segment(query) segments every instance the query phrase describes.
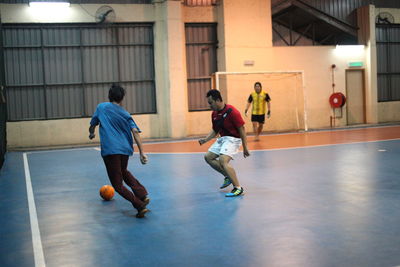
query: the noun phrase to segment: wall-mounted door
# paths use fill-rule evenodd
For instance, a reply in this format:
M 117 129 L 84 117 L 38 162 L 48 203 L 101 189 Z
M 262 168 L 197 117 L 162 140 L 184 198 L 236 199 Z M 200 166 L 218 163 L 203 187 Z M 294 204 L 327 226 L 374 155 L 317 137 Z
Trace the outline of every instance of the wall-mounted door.
M 347 118 L 347 124 L 349 125 L 362 124 L 366 122 L 365 117 L 365 101 L 364 70 L 360 69 L 355 70 L 346 70 L 346 96 Z

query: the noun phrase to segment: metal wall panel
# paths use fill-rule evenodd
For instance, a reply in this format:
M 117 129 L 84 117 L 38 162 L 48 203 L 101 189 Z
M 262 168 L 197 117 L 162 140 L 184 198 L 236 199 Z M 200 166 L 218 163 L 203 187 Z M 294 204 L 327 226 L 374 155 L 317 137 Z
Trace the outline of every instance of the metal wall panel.
M 44 61 L 45 83 L 48 84 L 56 84 L 79 83 L 82 81 L 82 73 L 80 53 L 80 48 L 44 48 Z
M 42 50 L 34 48 L 19 48 L 15 49 L 6 49 L 4 54 L 5 60 L 6 85 L 10 86 L 33 85 L 43 84 Z
M 110 27 L 106 28 L 83 28 L 82 31 L 82 44 L 85 45 L 114 45 L 118 43 L 118 41 L 116 37 L 116 34 L 117 28 L 113 27 Z
M 125 82 L 120 84 L 126 89 L 126 93 L 131 97 L 126 98 L 123 104 L 125 107 L 133 109 L 133 113 L 143 113 L 143 109 L 149 109 L 156 110 L 156 102 L 154 101 L 155 97 L 154 82 L 145 82 L 125 83 Z
M 86 102 L 85 109 L 85 114 L 93 114 L 96 108 L 99 103 L 104 102 L 108 99 L 108 96 L 109 84 L 89 84 L 85 85 L 84 93 L 84 97 Z
M 41 30 L 38 28 L 3 28 L 3 45 L 6 47 L 40 47 L 41 45 Z
M 79 46 L 81 42 L 81 38 L 80 37 L 81 33 L 81 29 L 79 28 L 53 27 L 55 28 L 46 28 L 42 30 L 43 34 L 43 44 L 46 46 Z
M 8 113 L 9 120 L 19 120 L 69 118 L 91 116 L 99 102 L 108 101 L 108 88 L 113 83 L 120 83 L 127 86 L 126 105 L 127 110 L 132 113 L 156 113 L 154 70 L 153 39 L 152 24 L 116 24 L 104 26 L 92 25 L 8 25 L 3 31 L 5 55 L 7 97 L 9 98 Z
M 8 116 L 8 120 L 14 121 L 15 120 L 20 120 L 21 118 L 38 119 L 42 119 L 46 118 L 45 109 L 45 93 L 43 87 L 35 87 L 31 86 L 29 87 L 19 87 L 7 88 L 6 92 Z
M 199 80 L 192 80 L 188 81 L 188 91 L 190 92 L 189 103 L 189 108 L 192 110 L 200 110 L 209 109 L 209 105 L 208 105 L 206 97 L 206 93 L 211 87 L 211 80 L 209 79 L 201 79 Z
M 400 1 L 398 0 L 372 0 L 369 2 L 379 8 L 400 8 Z
M 84 81 L 88 83 L 105 82 L 118 82 L 118 62 L 117 47 L 90 47 L 83 49 L 83 63 Z
M 186 55 L 188 83 L 189 111 L 210 109 L 205 96 L 207 91 L 211 89 L 211 74 L 217 71 L 217 58 L 216 49 L 218 41 L 217 42 L 216 24 L 185 24 L 186 50 Z
M 300 0 L 300 1 L 309 5 L 323 12 L 347 23 L 354 26 L 357 24 L 355 11 L 357 8 L 370 3 L 370 0 Z M 282 2 L 284 2 L 287 0 L 272 0 L 272 6 L 276 5 Z
M 82 86 L 69 86 L 66 85 L 62 86 L 51 86 L 47 88 L 46 92 L 47 114 L 48 118 L 66 118 L 81 117 L 83 112 L 83 104 Z
M 154 77 L 154 68 L 153 61 L 147 61 L 143 59 L 148 58 L 152 58 L 152 47 L 120 47 L 119 50 L 120 63 L 121 71 L 120 69 L 121 77 L 120 77 L 121 81 L 141 81 L 152 80 L 152 77 Z
M 378 83 L 378 101 L 396 101 L 400 100 L 400 25 L 398 24 L 376 25 L 377 61 Z
M 4 89 L 5 79 L 4 64 L 0 64 L 0 169 L 2 168 L 5 157 L 5 156 L 7 149 L 7 133 L 6 129 L 7 127 L 7 105 L 5 93 Z M 0 62 L 4 62 L 4 55 L 3 46 L 2 35 L 0 34 Z M 0 32 L 2 31 L 2 24 L 0 20 Z
M 352 25 L 357 26 L 356 16 L 355 11 L 359 7 L 371 4 L 375 5 L 377 7 L 396 8 L 400 8 L 400 0 L 300 0 L 300 1 L 318 9 L 323 12 Z M 272 6 L 276 5 L 282 2 L 286 2 L 288 0 L 272 0 L 271 2 Z

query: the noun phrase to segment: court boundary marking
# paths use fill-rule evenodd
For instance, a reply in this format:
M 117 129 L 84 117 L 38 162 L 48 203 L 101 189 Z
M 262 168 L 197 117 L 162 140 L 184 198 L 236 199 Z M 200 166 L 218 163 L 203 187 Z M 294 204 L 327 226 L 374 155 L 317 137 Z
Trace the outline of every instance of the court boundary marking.
M 27 153 L 23 153 L 23 158 L 26 184 L 29 213 L 31 230 L 33 250 L 34 257 L 35 267 L 44 267 L 46 266 L 41 238 L 36 208 L 31 179 L 28 160 Z
M 317 147 L 333 146 L 354 144 L 367 143 L 381 142 L 390 141 L 400 140 L 400 138 L 394 138 L 390 139 L 374 140 L 366 141 L 362 141 L 348 142 L 332 144 L 310 145 L 281 148 L 258 149 L 249 150 L 251 151 L 249 152 L 265 151 L 288 150 L 293 149 L 297 149 Z M 50 152 L 75 151 L 76 150 L 92 150 L 101 151 L 100 147 L 96 146 L 98 147 L 77 148 L 65 149 L 57 149 L 36 151 L 24 152 L 26 154 L 49 153 Z M 145 152 L 145 154 L 203 154 L 207 152 L 207 151 L 203 152 Z M 134 154 L 139 154 L 138 152 L 134 152 Z M 159 144 L 164 144 L 162 143 L 156 143 Z M 167 143 L 171 143 L 173 142 L 169 142 Z M 179 141 L 175 142 L 178 143 Z
M 89 148 L 77 148 L 71 149 L 53 150 L 43 151 L 23 152 L 23 158 L 25 177 L 30 221 L 32 240 L 35 267 L 46 267 L 46 266 L 43 248 L 40 232 L 36 207 L 33 191 L 28 159 L 28 154 L 35 153 L 39 153 L 58 152 L 63 151 L 86 150 L 95 150 L 100 151 L 99 147 Z M 350 142 L 349 143 L 331 144 L 315 145 L 281 148 L 263 149 L 257 150 L 251 150 L 251 152 L 264 152 L 280 150 L 302 149 L 306 148 L 321 147 L 334 146 L 354 144 L 371 143 L 383 142 L 392 141 L 396 141 L 400 140 L 400 138 L 395 138 L 393 139 Z M 145 154 L 183 154 L 181 155 L 190 154 L 203 154 L 206 152 L 149 152 Z M 139 154 L 137 151 L 133 154 Z

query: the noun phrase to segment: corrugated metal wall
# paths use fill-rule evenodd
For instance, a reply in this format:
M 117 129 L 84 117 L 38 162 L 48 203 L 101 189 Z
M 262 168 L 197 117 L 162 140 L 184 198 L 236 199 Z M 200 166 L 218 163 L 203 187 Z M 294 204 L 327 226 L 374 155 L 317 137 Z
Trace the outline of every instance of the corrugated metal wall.
M 400 0 L 300 0 L 300 1 L 316 8 L 325 13 L 334 17 L 350 24 L 351 25 L 356 26 L 357 24 L 355 10 L 359 7 L 366 5 L 373 4 L 377 7 L 383 7 L 400 8 Z M 288 0 L 271 0 L 272 6 L 276 5 L 282 2 L 286 2 Z
M 376 30 L 377 61 L 378 75 L 378 101 L 396 101 L 400 100 L 400 25 L 398 24 L 390 25 L 377 25 Z
M 118 82 L 127 90 L 127 97 L 125 101 L 125 106 L 130 113 L 156 113 L 154 72 L 153 37 L 152 24 L 140 24 L 122 25 L 114 24 L 106 26 L 80 25 L 47 25 L 33 26 L 8 25 L 3 28 L 3 36 L 5 52 L 6 80 L 8 107 L 8 119 L 12 121 L 20 120 L 86 117 L 91 115 L 99 102 L 107 101 L 108 89 L 111 83 Z
M 5 157 L 7 145 L 6 130 L 7 112 L 5 95 L 3 90 L 4 80 L 4 65 L 0 63 L 0 170 L 2 166 L 5 158 Z M 0 34 L 0 62 L 3 62 L 3 52 L 2 41 L 2 37 Z M 1 21 L 0 24 L 0 31 L 1 33 L 2 26 Z
M 385 8 L 400 8 L 400 1 L 398 0 L 371 0 L 370 3 L 371 4 L 375 5 L 376 7 Z
M 347 23 L 351 25 L 356 25 L 356 16 L 355 11 L 358 7 L 369 4 L 370 0 L 301 0 L 301 2 L 305 3 L 313 7 L 314 7 L 323 12 Z M 276 5 L 282 2 L 286 2 L 288 0 L 272 0 L 272 6 Z
M 185 24 L 186 50 L 186 58 L 188 82 L 187 80 L 189 103 L 189 111 L 202 110 L 210 109 L 205 96 L 207 91 L 211 89 L 211 74 L 217 71 L 217 56 L 216 51 L 218 42 L 217 37 L 216 24 Z

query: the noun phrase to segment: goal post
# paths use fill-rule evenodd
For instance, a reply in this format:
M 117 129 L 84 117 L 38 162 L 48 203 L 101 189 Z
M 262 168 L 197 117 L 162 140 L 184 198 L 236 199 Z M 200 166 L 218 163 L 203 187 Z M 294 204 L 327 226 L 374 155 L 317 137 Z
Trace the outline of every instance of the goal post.
M 260 82 L 264 91 L 270 95 L 271 99 L 271 117 L 265 121 L 264 131 L 284 132 L 285 131 L 301 130 L 308 131 L 307 119 L 306 98 L 304 82 L 304 71 L 258 71 L 256 72 L 215 72 L 212 76 L 212 87 L 216 89 L 220 90 L 226 102 L 233 105 L 237 108 L 244 114 L 244 110 L 249 96 L 254 90 L 254 82 Z M 247 131 L 253 131 L 250 120 L 251 116 L 251 109 L 245 118 L 247 126 Z

